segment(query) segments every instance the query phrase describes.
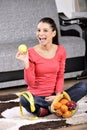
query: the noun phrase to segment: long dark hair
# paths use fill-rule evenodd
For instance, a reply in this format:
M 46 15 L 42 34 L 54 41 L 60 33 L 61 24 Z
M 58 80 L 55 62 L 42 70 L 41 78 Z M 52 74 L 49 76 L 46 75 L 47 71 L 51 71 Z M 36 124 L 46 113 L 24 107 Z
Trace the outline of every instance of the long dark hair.
M 52 18 L 46 17 L 42 18 L 39 22 L 42 22 L 50 24 L 50 25 L 52 29 L 52 31 L 56 31 L 56 34 L 54 38 L 53 36 L 53 42 L 52 40 L 53 44 L 59 45 L 58 34 L 58 30 L 55 22 Z

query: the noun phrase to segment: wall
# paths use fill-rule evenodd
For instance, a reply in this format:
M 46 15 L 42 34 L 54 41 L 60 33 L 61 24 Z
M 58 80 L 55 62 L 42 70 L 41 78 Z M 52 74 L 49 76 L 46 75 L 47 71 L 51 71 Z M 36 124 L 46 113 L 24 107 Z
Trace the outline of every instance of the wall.
M 55 0 L 57 7 L 58 12 L 63 12 L 67 17 L 71 18 L 72 16 L 72 12 L 75 12 L 74 0 Z

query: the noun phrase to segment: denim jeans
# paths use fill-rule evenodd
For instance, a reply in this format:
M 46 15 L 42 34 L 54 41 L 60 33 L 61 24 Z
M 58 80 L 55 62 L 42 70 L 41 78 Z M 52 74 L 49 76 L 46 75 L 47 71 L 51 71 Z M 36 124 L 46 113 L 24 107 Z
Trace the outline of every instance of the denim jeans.
M 70 95 L 71 99 L 72 100 L 76 102 L 80 100 L 81 98 L 87 94 L 87 83 L 85 82 L 81 82 L 77 83 L 68 89 L 66 90 L 65 91 Z M 45 97 L 39 96 L 34 96 L 33 94 L 35 105 L 35 107 L 38 109 L 41 107 L 48 109 L 48 106 L 52 105 L 51 104 L 51 102 L 49 102 L 45 101 Z M 29 112 L 31 112 L 30 107 L 30 105 L 28 101 L 22 96 L 20 99 L 20 101 L 23 107 Z
M 51 104 L 51 102 L 49 102 L 45 101 L 45 96 L 34 96 L 33 94 L 34 100 L 36 111 L 34 112 L 37 112 L 41 106 L 42 107 L 48 109 L 48 106 L 52 105 Z M 30 103 L 26 100 L 24 96 L 23 95 L 20 99 L 20 102 L 23 107 L 29 112 L 31 112 L 30 107 Z
M 65 91 L 70 95 L 70 96 L 73 101 L 77 102 L 78 101 L 87 94 L 87 82 L 81 82 L 77 83 Z

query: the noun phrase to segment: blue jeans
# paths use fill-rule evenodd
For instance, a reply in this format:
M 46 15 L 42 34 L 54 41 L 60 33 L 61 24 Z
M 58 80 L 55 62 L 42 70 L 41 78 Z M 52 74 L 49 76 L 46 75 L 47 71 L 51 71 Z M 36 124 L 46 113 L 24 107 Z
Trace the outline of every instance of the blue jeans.
M 87 94 L 87 82 L 80 82 L 78 83 L 77 83 L 70 88 L 65 91 L 70 95 L 70 96 L 73 101 L 77 102 L 78 101 Z
M 81 82 L 77 83 L 68 89 L 66 90 L 65 91 L 70 95 L 71 99 L 72 100 L 76 102 L 81 99 L 81 98 L 87 94 L 87 83 L 85 82 Z M 52 105 L 51 104 L 51 102 L 49 102 L 45 101 L 45 97 L 41 96 L 34 96 L 33 94 L 36 109 L 36 111 L 41 107 L 48 109 L 48 106 Z M 20 101 L 23 107 L 29 112 L 31 112 L 30 107 L 30 105 L 28 101 L 22 96 L 20 99 Z
M 33 94 L 34 100 L 36 111 L 33 113 L 37 113 L 37 112 L 41 106 L 42 107 L 48 109 L 48 106 L 52 105 L 51 104 L 51 102 L 49 102 L 45 101 L 45 96 L 34 96 Z M 23 107 L 29 112 L 31 112 L 30 107 L 30 103 L 26 100 L 24 96 L 23 95 L 20 99 L 20 102 Z

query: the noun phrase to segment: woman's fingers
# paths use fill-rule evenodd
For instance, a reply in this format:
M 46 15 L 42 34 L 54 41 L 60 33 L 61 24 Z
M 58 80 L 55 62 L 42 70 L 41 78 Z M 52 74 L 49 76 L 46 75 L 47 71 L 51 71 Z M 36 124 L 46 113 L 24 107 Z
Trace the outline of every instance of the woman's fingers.
M 52 101 L 54 100 L 55 96 L 49 96 L 44 99 L 47 101 L 53 102 Z

